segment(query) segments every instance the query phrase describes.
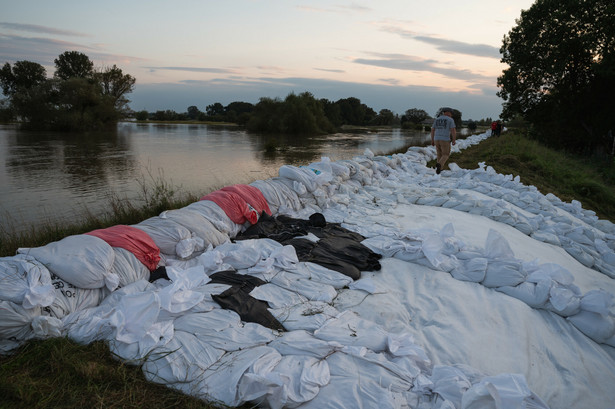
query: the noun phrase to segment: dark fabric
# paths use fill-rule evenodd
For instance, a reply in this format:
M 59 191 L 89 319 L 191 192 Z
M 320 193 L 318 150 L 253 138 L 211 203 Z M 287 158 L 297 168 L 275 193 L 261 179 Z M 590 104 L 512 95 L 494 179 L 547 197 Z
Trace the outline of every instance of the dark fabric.
M 233 271 L 224 271 L 215 273 L 210 276 L 212 283 L 228 284 L 232 287 L 218 295 L 212 295 L 212 299 L 219 304 L 221 308 L 231 310 L 237 313 L 243 321 L 257 323 L 273 330 L 284 331 L 284 326 L 268 311 L 268 303 L 264 301 L 256 299 L 249 294 L 255 287 L 265 284 L 266 282 L 257 277 L 239 274 Z
M 369 271 L 380 270 L 381 266 L 379 261 L 382 257 L 361 243 L 366 237 L 342 227 L 339 223 L 328 223 L 322 214 L 316 212 L 307 220 L 293 218 L 286 216 L 271 217 L 264 214 L 260 217 L 259 222 L 238 235 L 235 240 L 262 238 L 269 238 L 286 245 L 292 245 L 295 249 L 298 259 L 305 262 L 312 262 L 342 273 L 356 280 L 360 277 L 360 271 Z M 316 242 L 300 237 L 308 234 L 312 233 L 321 240 Z
M 149 282 L 153 282 L 161 278 L 166 279 L 168 280 L 169 278 L 167 274 L 166 267 L 164 266 L 160 266 L 155 270 L 151 272 L 150 273 Z

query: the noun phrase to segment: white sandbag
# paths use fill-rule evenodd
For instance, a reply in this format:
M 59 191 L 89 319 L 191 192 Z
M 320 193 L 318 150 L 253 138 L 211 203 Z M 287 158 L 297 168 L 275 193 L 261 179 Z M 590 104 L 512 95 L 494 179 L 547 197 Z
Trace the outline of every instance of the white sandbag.
M 513 287 L 525 281 L 527 274 L 522 268 L 520 262 L 513 260 L 490 260 L 485 273 L 485 279 L 481 282 L 485 287 L 493 288 L 505 286 L 509 286 Z
M 503 286 L 496 288 L 496 290 L 518 299 L 522 301 L 533 308 L 545 308 L 547 302 L 549 298 L 551 285 L 550 281 L 543 280 L 537 283 L 533 283 L 528 281 L 521 283 L 516 286 Z
M 275 349 L 282 355 L 303 355 L 321 359 L 325 358 L 336 350 L 341 350 L 343 346 L 339 343 L 326 341 L 315 338 L 310 331 L 303 330 L 290 330 L 283 333 L 268 345 Z
M 302 184 L 306 188 L 308 192 L 312 192 L 318 188 L 320 184 L 318 181 L 318 174 L 321 172 L 312 170 L 306 167 L 298 167 L 291 165 L 284 165 L 279 168 L 279 176 Z
M 155 349 L 147 356 L 147 360 L 143 364 L 143 372 L 146 378 L 150 381 L 166 385 L 172 388 L 177 389 L 189 395 L 195 395 L 195 388 L 202 379 L 204 371 L 214 364 L 224 355 L 225 351 L 212 347 L 206 340 L 188 332 L 176 330 L 172 339 L 166 344 Z
M 189 205 L 184 208 L 185 209 L 196 211 L 212 223 L 213 226 L 219 231 L 225 234 L 231 238 L 234 238 L 238 233 L 242 231 L 243 226 L 233 222 L 221 207 L 214 202 L 209 200 L 200 200 Z
M 115 255 L 111 246 L 101 239 L 91 235 L 84 234 L 70 236 L 37 248 L 19 248 L 17 253 L 30 255 L 43 264 L 52 273 L 69 283 L 79 288 L 90 289 L 100 288 L 105 286 L 111 291 L 118 287 L 119 277 L 111 272 Z
M 299 330 L 314 331 L 320 328 L 329 320 L 339 315 L 339 311 L 330 305 L 320 301 L 307 301 L 303 303 L 276 308 L 270 308 L 269 310 L 272 314 L 284 327 L 288 331 L 295 331 Z
M 453 277 L 458 280 L 478 283 L 482 282 L 485 278 L 486 271 L 488 266 L 488 259 L 481 257 L 476 257 L 471 259 L 463 260 L 459 263 L 459 265 L 450 272 Z
M 252 323 L 242 323 L 238 314 L 230 310 L 216 309 L 209 312 L 199 313 L 188 313 L 176 319 L 174 323 L 175 329 L 190 332 L 207 340 L 213 347 L 229 351 L 235 351 L 260 345 L 264 345 L 276 338 L 273 331 L 258 324 Z
M 485 254 L 487 258 L 492 259 L 510 259 L 514 258 L 514 254 L 510 246 L 505 238 L 498 232 L 490 228 L 486 241 L 485 248 Z
M 501 374 L 495 376 L 485 377 L 480 382 L 475 384 L 463 394 L 461 401 L 461 409 L 508 409 L 517 408 L 550 409 L 538 396 L 529 389 L 525 377 L 520 374 Z
M 11 257 L 0 258 L 0 300 L 10 301 L 21 305 L 25 308 L 44 307 L 49 306 L 52 302 L 55 296 L 54 288 L 51 283 L 51 278 L 48 269 L 35 259 L 29 255 L 19 254 Z
M 112 270 L 119 278 L 119 287 L 123 287 L 140 280 L 149 280 L 150 272 L 148 268 L 139 260 L 136 257 L 133 253 L 123 248 L 117 247 L 112 247 L 115 254 Z
M 459 368 L 442 365 L 436 365 L 433 369 L 431 379 L 433 383 L 433 392 L 436 393 L 446 400 L 453 403 L 455 408 L 461 407 L 462 396 L 473 384 L 466 374 Z
M 31 326 L 32 321 L 37 317 L 41 316 L 42 312 L 40 308 L 33 308 L 27 309 L 20 305 L 9 301 L 0 301 L 0 339 L 5 340 L 14 340 L 18 342 L 26 341 L 30 339 L 34 338 L 34 332 Z
M 375 352 L 381 352 L 387 349 L 388 333 L 383 328 L 371 321 L 362 318 L 352 311 L 347 310 L 342 312 L 336 317 L 328 321 L 319 329 L 314 332 L 314 336 L 322 340 L 331 341 L 335 341 L 347 346 L 356 346 L 365 347 Z
M 312 399 L 318 394 L 320 387 L 329 383 L 330 375 L 326 361 L 304 356 L 282 356 L 279 362 L 261 359 L 255 362 L 241 379 L 237 387 L 239 396 L 242 401 L 250 401 L 260 404 L 265 404 L 271 408 L 297 407 L 303 403 Z
M 606 316 L 610 314 L 614 305 L 614 298 L 612 294 L 601 289 L 599 290 L 591 290 L 586 293 L 581 299 L 581 309 L 585 311 L 589 311 L 600 314 Z
M 204 243 L 195 241 L 191 232 L 185 227 L 174 221 L 156 216 L 145 220 L 133 226 L 146 232 L 160 249 L 161 252 L 167 255 L 174 256 L 181 258 L 187 258 L 195 252 L 204 250 Z
M 189 209 L 185 207 L 180 209 L 165 211 L 160 214 L 159 217 L 172 220 L 185 227 L 191 232 L 195 234 L 203 240 L 206 248 L 210 245 L 215 247 L 230 240 L 227 234 L 220 231 L 206 218 L 200 213 L 194 210 Z
M 573 325 L 590 338 L 599 343 L 605 343 L 607 340 L 615 335 L 615 323 L 612 316 L 606 316 L 595 312 L 582 310 L 578 313 L 567 317 L 567 320 L 571 322 Z
M 242 397 L 237 393 L 239 384 L 244 374 L 259 373 L 259 371 L 254 369 L 265 365 L 273 365 L 281 360 L 280 354 L 273 349 L 265 346 L 252 347 L 223 355 L 218 362 L 204 371 L 198 383 L 192 387 L 192 394 L 200 398 L 210 401 L 218 402 L 231 407 L 237 407 L 245 403 Z
M 52 273 L 51 278 L 55 291 L 55 297 L 51 305 L 45 308 L 45 313 L 55 318 L 62 319 L 72 313 L 92 307 L 98 306 L 108 293 L 107 288 L 95 288 L 93 289 L 79 288 L 63 280 Z
M 337 295 L 335 288 L 329 285 L 316 282 L 305 278 L 298 274 L 288 271 L 280 271 L 271 278 L 271 283 L 288 290 L 294 291 L 311 301 L 320 301 L 328 303 L 331 303 Z
M 564 317 L 566 317 L 577 314 L 580 310 L 581 298 L 581 293 L 579 288 L 573 285 L 564 286 L 555 284 L 550 287 L 550 294 L 549 301 L 546 308 Z

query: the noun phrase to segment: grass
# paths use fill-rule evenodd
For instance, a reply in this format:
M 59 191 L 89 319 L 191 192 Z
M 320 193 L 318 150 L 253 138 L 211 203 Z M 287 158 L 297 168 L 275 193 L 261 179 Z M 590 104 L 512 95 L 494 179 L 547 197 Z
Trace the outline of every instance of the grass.
M 224 406 L 214 406 L 195 398 L 147 381 L 144 377 L 139 367 L 123 364 L 114 358 L 105 344 L 99 341 L 83 347 L 62 337 L 43 341 L 32 341 L 23 346 L 16 354 L 0 359 L 0 409 L 15 408 L 43 409 L 50 408 L 145 408 L 149 409 L 162 408 L 205 409 L 220 408 Z
M 41 341 L 30 341 L 9 356 L 0 357 L 0 409 L 11 408 L 141 408 L 155 409 L 162 408 L 221 408 L 193 398 L 172 389 L 146 381 L 139 367 L 124 364 L 115 359 L 102 341 L 83 346 L 64 338 Z M 522 132 L 506 132 L 499 138 L 490 138 L 451 157 L 450 161 L 466 169 L 475 169 L 481 161 L 504 174 L 519 175 L 523 183 L 536 186 L 543 194 L 552 193 L 566 201 L 579 200 L 585 209 L 592 209 L 602 218 L 615 222 L 615 169 L 612 160 L 579 158 L 549 149 L 525 137 Z M 97 218 L 92 216 L 81 224 L 69 227 L 48 226 L 38 231 L 32 231 L 24 236 L 16 236 L 2 242 L 0 247 L 5 256 L 14 254 L 13 248 L 40 245 L 75 234 L 116 224 L 133 224 L 157 214 L 162 210 L 180 207 L 198 199 L 189 195 L 183 195 L 161 180 L 155 180 L 150 186 L 143 188 L 144 204 L 138 206 L 116 199 L 111 200 L 109 215 Z

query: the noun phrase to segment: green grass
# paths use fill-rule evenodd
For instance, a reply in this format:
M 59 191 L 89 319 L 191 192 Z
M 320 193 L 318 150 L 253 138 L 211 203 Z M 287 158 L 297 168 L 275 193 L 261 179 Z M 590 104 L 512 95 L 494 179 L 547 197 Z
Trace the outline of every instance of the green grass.
M 82 346 L 64 338 L 27 342 L 11 356 L 0 357 L 0 408 L 145 408 L 149 409 L 168 408 L 219 408 L 185 395 L 164 386 L 147 382 L 138 366 L 127 365 L 115 360 L 103 342 Z M 576 157 L 549 149 L 523 136 L 522 132 L 506 132 L 499 138 L 490 138 L 451 157 L 450 161 L 466 169 L 475 169 L 481 161 L 503 174 L 519 175 L 524 184 L 536 186 L 543 194 L 552 193 L 566 201 L 579 200 L 585 209 L 592 209 L 602 218 L 615 221 L 615 171 L 612 161 Z M 67 236 L 117 224 L 133 224 L 157 214 L 162 210 L 180 207 L 198 199 L 188 194 L 180 194 L 163 181 L 157 180 L 144 190 L 143 204 L 139 206 L 116 199 L 111 200 L 109 214 L 102 217 L 91 216 L 80 224 L 68 227 L 59 227 L 52 224 L 23 235 L 16 235 L 0 243 L 3 255 L 12 255 L 17 247 L 41 245 Z
M 224 406 L 215 406 L 160 385 L 149 382 L 144 378 L 140 367 L 123 364 L 114 358 L 104 342 L 95 342 L 86 346 L 82 346 L 63 338 L 57 338 L 44 341 L 32 341 L 21 347 L 17 353 L 0 359 L 0 409 L 17 408 L 39 409 L 48 408 L 145 408 L 150 409 L 163 408 L 204 409 L 221 408 Z

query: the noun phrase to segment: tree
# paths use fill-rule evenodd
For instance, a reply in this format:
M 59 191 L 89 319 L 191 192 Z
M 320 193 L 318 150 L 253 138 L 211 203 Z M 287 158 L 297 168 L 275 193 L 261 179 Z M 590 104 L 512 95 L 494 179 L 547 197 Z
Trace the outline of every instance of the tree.
M 40 85 L 47 80 L 45 67 L 37 63 L 28 61 L 17 61 L 12 68 L 9 63 L 5 63 L 0 72 L 0 84 L 3 94 L 10 97 L 19 91 L 30 89 Z
M 55 77 L 62 80 L 67 80 L 72 77 L 89 78 L 93 76 L 94 72 L 93 63 L 86 54 L 75 51 L 66 51 L 54 60 L 56 70 L 54 74 Z
M 195 120 L 198 118 L 200 111 L 197 106 L 192 105 L 194 106 L 190 106 L 187 108 L 187 112 L 188 118 L 190 118 L 191 120 Z
M 502 57 L 501 61 L 509 66 L 498 79 L 499 95 L 504 100 L 502 117 L 507 120 L 518 114 L 533 125 L 544 142 L 573 150 L 594 148 L 602 143 L 602 136 L 612 124 L 602 118 L 602 123 L 595 122 L 595 112 L 605 113 L 607 118 L 612 116 L 612 108 L 606 109 L 598 104 L 595 98 L 600 95 L 613 95 L 613 51 L 615 47 L 615 4 L 610 0 L 537 0 L 529 9 L 522 12 L 516 26 L 505 36 L 500 50 Z
M 217 102 L 216 103 L 209 105 L 206 107 L 206 111 L 207 115 L 213 117 L 220 116 L 224 115 L 225 111 L 224 107 L 221 103 Z
M 425 110 L 416 108 L 412 108 L 407 110 L 406 111 L 402 118 L 402 123 L 408 121 L 413 123 L 414 124 L 419 124 L 429 117 L 429 115 Z
M 63 53 L 55 60 L 56 70 L 53 78 L 47 78 L 45 69 L 40 64 L 28 61 L 18 61 L 12 66 L 7 62 L 0 70 L 0 86 L 7 97 L 6 104 L 10 114 L 18 119 L 26 127 L 40 129 L 85 130 L 97 129 L 114 125 L 120 117 L 128 111 L 126 94 L 132 92 L 135 82 L 133 77 L 124 73 L 116 66 L 95 71 L 92 63 L 86 55 L 73 51 Z
M 119 112 L 123 112 L 127 110 L 127 105 L 130 101 L 124 95 L 133 91 L 136 80 L 135 78 L 128 74 L 123 74 L 122 70 L 115 65 L 105 68 L 98 72 L 95 76 L 99 83 L 102 90 L 102 94 L 104 98 L 108 98 L 115 110 Z

